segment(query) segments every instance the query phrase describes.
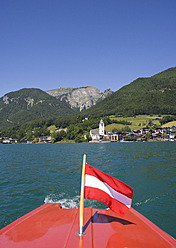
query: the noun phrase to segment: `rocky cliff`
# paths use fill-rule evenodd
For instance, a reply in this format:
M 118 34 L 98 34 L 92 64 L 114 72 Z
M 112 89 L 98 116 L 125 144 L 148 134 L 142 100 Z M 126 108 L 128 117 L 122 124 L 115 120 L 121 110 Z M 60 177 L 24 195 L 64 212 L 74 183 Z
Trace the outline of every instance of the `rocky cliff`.
M 72 109 L 76 109 L 77 111 L 81 111 L 85 109 L 87 109 L 104 99 L 111 94 L 112 94 L 112 91 L 109 89 L 105 90 L 103 93 L 95 87 L 93 86 L 85 86 L 87 87 L 68 88 L 61 88 L 53 90 L 46 91 L 49 95 L 53 96 L 62 101 L 65 102 L 70 105 Z

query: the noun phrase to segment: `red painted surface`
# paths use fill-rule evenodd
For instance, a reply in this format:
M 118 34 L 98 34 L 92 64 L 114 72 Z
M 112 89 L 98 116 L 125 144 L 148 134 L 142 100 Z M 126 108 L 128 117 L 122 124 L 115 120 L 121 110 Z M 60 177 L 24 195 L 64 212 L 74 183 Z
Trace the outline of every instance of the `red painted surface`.
M 105 247 L 109 248 L 120 247 L 143 247 L 148 248 L 153 247 L 157 248 L 166 247 L 176 247 L 176 241 L 171 237 L 147 219 L 132 208 L 128 211 L 124 218 L 121 218 L 116 214 L 110 210 L 85 208 L 84 226 L 86 235 L 79 237 L 76 233 L 79 229 L 79 222 L 78 218 L 79 213 L 78 209 L 64 209 L 60 208 L 60 204 L 47 203 L 17 220 L 0 231 L 0 247 L 3 248 L 42 248 L 44 247 L 49 248 L 76 247 L 83 248 L 99 247 L 103 248 Z

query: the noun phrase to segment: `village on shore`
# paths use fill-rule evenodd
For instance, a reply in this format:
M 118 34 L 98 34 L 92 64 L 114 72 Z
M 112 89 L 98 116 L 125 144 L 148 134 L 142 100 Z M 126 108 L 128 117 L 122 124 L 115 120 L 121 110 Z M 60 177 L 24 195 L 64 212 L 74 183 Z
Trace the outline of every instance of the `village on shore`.
M 87 140 L 87 135 L 88 133 L 84 135 L 85 140 L 85 142 L 94 143 L 119 142 L 140 142 L 151 141 L 149 142 L 156 141 L 176 141 L 176 126 L 168 127 L 156 127 L 151 129 L 145 128 L 128 132 L 108 132 L 105 128 L 103 120 L 101 118 L 99 125 L 99 129 L 96 129 L 90 130 L 89 136 L 90 138 L 91 139 Z M 3 137 L 0 138 L 0 143 L 5 144 L 17 144 L 21 143 L 23 144 L 28 143 L 26 144 L 35 143 L 53 143 L 52 140 L 52 136 L 42 136 L 34 139 L 36 141 L 27 139 L 21 140 Z M 59 132 L 63 131 L 67 132 L 67 128 L 63 129 L 59 129 L 55 132 Z M 66 141 L 69 143 L 69 140 Z
M 175 126 L 162 128 L 162 127 L 151 129 L 144 128 L 140 130 L 135 130 L 128 132 L 119 132 L 111 133 L 113 132 L 108 132 L 105 130 L 103 120 L 101 120 L 99 124 L 99 129 L 97 130 L 92 130 L 90 131 L 90 135 L 92 139 L 93 140 L 89 142 L 131 142 L 153 141 L 176 141 L 176 128 Z

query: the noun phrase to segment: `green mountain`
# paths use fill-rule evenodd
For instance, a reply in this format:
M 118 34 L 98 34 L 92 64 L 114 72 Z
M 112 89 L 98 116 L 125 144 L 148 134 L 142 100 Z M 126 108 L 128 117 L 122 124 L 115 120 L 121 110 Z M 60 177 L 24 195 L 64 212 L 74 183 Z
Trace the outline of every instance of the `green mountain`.
M 148 78 L 139 78 L 128 85 L 123 87 L 100 102 L 93 106 L 89 109 L 82 112 L 83 116 L 90 115 L 96 115 L 103 116 L 112 114 L 121 115 L 127 115 L 152 114 L 176 114 L 176 66 L 175 68 L 171 68 L 153 76 Z
M 75 112 L 65 103 L 60 101 L 54 97 L 49 95 L 45 92 L 39 89 L 32 88 L 28 89 L 21 89 L 21 90 L 9 93 L 0 98 L 0 128 L 1 128 L 18 124 L 22 124 L 26 122 L 35 120 L 44 119 L 52 117 L 61 116 L 73 115 Z
M 80 111 L 82 112 L 78 114 L 80 119 L 89 115 L 93 115 L 97 117 L 109 115 L 113 114 L 127 116 L 143 114 L 176 114 L 176 66 L 175 68 L 171 68 L 153 76 L 148 78 L 139 78 L 133 82 L 108 96 L 103 100 L 86 110 Z M 39 89 L 23 89 L 18 91 L 9 93 L 0 98 L 0 128 L 22 124 L 30 121 L 41 120 L 53 117 L 53 118 L 57 118 L 57 116 L 67 116 L 74 115 L 75 111 L 69 106 L 69 104 L 54 97 Z

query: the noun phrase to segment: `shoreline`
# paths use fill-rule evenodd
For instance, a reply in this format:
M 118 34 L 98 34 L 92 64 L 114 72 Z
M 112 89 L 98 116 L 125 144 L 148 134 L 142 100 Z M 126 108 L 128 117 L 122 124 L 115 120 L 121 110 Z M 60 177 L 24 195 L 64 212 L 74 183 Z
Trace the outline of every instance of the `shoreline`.
M 152 142 L 150 143 L 155 142 L 176 142 L 176 140 L 156 140 L 140 141 L 127 141 L 121 140 L 119 141 L 97 141 L 81 142 L 68 141 L 66 142 L 54 142 L 56 143 L 48 142 L 33 142 L 35 143 L 31 142 L 25 143 L 26 142 L 22 143 L 19 142 L 15 143 L 0 143 L 0 145 L 15 145 L 26 144 L 24 145 L 37 144 L 35 145 L 40 144 L 79 144 L 84 143 L 82 144 L 88 143 L 92 144 L 99 143 L 97 144 L 113 143 L 139 143 Z

